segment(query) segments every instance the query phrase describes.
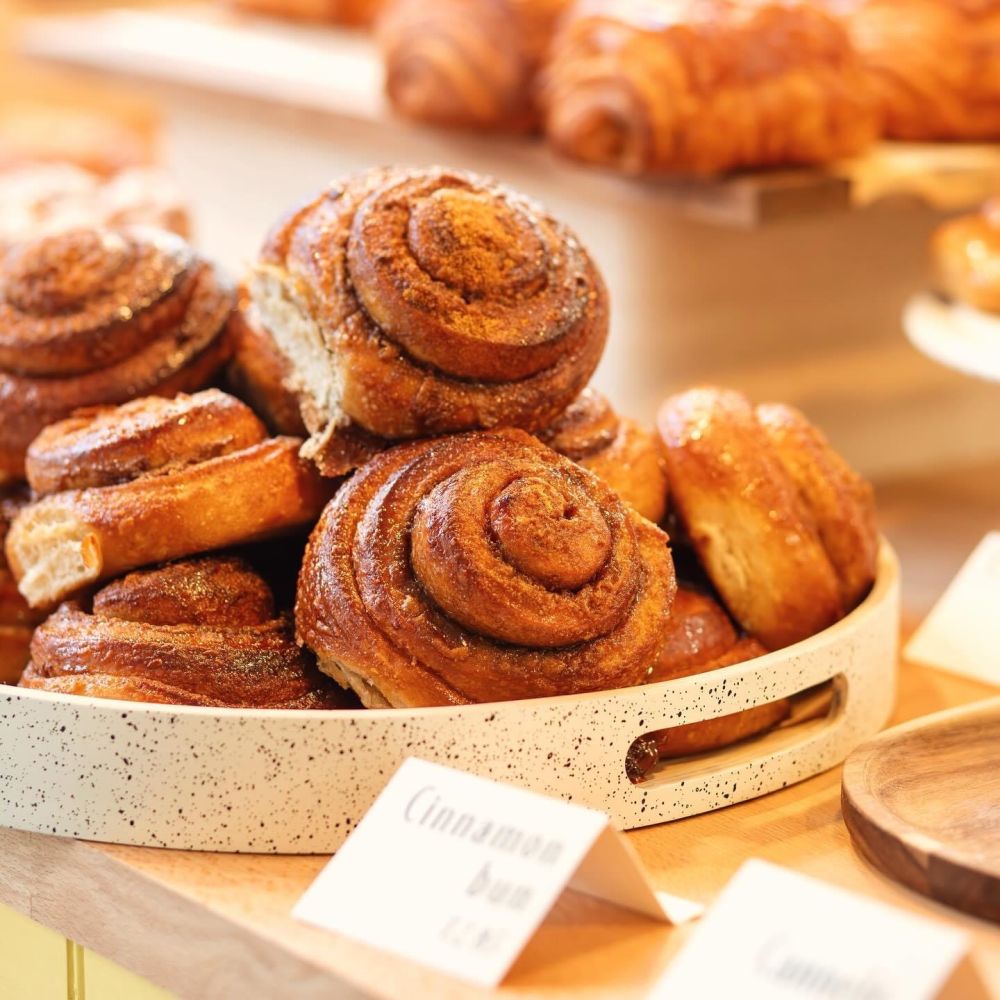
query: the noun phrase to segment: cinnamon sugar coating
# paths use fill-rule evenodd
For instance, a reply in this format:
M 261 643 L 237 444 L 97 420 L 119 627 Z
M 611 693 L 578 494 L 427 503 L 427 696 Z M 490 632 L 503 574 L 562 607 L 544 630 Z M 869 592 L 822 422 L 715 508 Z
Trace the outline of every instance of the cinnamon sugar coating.
M 289 619 L 274 616 L 273 600 L 265 582 L 242 561 L 228 556 L 180 562 L 131 574 L 97 592 L 90 612 L 80 603 L 65 603 L 38 628 L 32 641 L 30 663 L 21 680 L 22 687 L 124 700 L 243 708 L 343 708 L 346 699 L 336 686 L 317 670 L 311 658 L 295 644 Z
M 600 478 L 622 499 L 648 520 L 660 524 L 667 512 L 668 484 L 663 446 L 656 434 L 631 419 L 619 417 L 602 394 L 588 386 L 554 423 L 538 433 L 539 438 L 550 447 L 588 469 Z
M 233 303 L 233 290 L 178 237 L 158 230 L 136 228 L 127 230 L 79 229 L 48 236 L 10 252 L 0 261 L 0 477 L 20 478 L 27 445 L 44 427 L 82 407 L 116 403 L 147 394 L 170 395 L 180 390 L 201 388 L 224 362 L 229 347 L 224 332 Z
M 322 670 L 355 689 L 365 704 L 397 707 L 493 701 L 603 689 L 640 683 L 659 646 L 676 585 L 666 535 L 623 505 L 598 479 L 518 430 L 465 434 L 398 446 L 369 461 L 333 499 L 311 536 L 299 581 L 296 616 L 299 638 L 316 652 Z
M 332 186 L 277 225 L 268 239 L 249 287 L 256 312 L 292 369 L 289 380 L 298 394 L 303 419 L 311 434 L 307 452 L 327 475 L 341 474 L 394 440 L 498 426 L 537 429 L 551 423 L 580 391 L 598 363 L 607 334 L 607 296 L 599 275 L 576 238 L 532 201 L 483 177 L 436 168 L 426 170 L 378 169 Z

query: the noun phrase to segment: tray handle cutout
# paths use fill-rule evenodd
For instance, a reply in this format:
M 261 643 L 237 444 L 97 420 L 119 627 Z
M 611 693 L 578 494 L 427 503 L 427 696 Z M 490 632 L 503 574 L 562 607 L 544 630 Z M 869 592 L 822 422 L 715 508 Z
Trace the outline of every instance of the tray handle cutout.
M 630 744 L 625 759 L 625 770 L 629 780 L 645 789 L 712 774 L 753 757 L 770 755 L 815 740 L 843 722 L 847 697 L 847 678 L 843 673 L 799 692 L 731 714 L 643 733 Z

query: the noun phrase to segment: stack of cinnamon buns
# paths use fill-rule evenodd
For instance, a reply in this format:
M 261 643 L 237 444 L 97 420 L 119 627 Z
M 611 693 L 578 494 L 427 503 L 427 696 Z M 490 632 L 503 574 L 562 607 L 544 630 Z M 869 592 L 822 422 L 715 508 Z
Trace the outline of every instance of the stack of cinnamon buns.
M 43 690 L 195 705 L 303 708 L 435 706 L 559 695 L 644 684 L 737 662 L 795 642 L 837 621 L 862 599 L 875 577 L 876 541 L 871 491 L 798 411 L 783 405 L 755 406 L 736 391 L 699 387 L 666 400 L 655 431 L 623 418 L 588 384 L 606 344 L 609 302 L 599 271 L 574 234 L 532 200 L 486 178 L 444 169 L 378 169 L 330 186 L 276 223 L 240 293 L 179 237 L 151 229 L 81 229 L 20 245 L 3 257 L 0 275 L 0 442 L 6 562 L 0 569 L 0 663 L 5 681 Z M 783 701 L 667 739 L 657 751 L 668 755 L 727 743 L 778 723 L 789 707 Z

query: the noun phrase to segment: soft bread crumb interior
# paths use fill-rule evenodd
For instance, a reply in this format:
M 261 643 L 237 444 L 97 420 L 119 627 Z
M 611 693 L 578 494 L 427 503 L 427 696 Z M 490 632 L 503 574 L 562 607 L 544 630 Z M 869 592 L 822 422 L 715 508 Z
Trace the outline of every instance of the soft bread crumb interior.
M 297 293 L 290 275 L 277 268 L 259 265 L 250 279 L 251 298 L 262 325 L 271 335 L 278 349 L 288 361 L 290 369 L 289 387 L 299 398 L 303 418 L 311 433 L 316 434 L 332 426 L 342 426 L 350 421 L 341 408 L 343 385 L 339 370 L 325 343 L 321 326 L 310 314 L 302 295 Z
M 18 584 L 19 590 L 32 607 L 46 607 L 97 579 L 101 573 L 103 560 L 98 537 L 91 528 L 67 511 L 42 507 L 24 511 L 18 517 L 8 537 L 8 546 L 13 562 L 23 570 Z

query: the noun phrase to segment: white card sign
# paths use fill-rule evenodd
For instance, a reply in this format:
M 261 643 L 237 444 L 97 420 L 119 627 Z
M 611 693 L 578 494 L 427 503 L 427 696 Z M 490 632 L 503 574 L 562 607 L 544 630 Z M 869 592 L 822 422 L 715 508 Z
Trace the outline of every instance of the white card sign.
M 1000 685 L 1000 531 L 992 531 L 984 537 L 907 645 L 904 655 L 907 659 Z
M 652 994 L 651 1000 L 677 1000 L 681 998 L 737 997 L 748 1000 L 988 1000 L 988 995 L 968 956 L 969 940 L 960 932 L 763 861 L 747 861 L 720 894 Z
M 398 954 L 478 984 L 491 986 L 499 983 L 566 887 L 574 888 L 660 920 L 682 922 L 700 914 L 701 906 L 652 891 L 631 848 L 602 813 L 415 758 L 404 762 L 344 844 L 295 906 L 294 917 Z

